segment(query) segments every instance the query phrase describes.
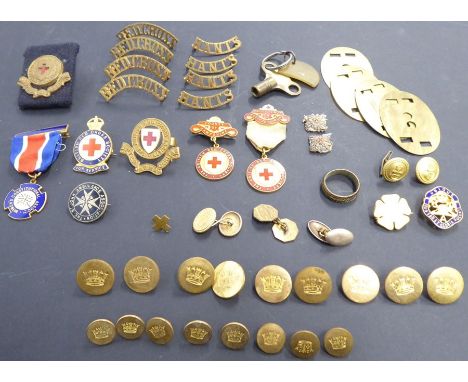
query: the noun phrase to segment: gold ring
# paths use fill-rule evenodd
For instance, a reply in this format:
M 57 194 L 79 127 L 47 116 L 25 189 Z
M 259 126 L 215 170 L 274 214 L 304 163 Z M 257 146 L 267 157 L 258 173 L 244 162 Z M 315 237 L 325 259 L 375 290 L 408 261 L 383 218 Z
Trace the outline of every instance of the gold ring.
M 356 174 L 349 170 L 345 169 L 334 169 L 325 174 L 321 182 L 321 187 L 322 191 L 327 198 L 335 202 L 340 203 L 347 203 L 351 202 L 356 199 L 360 188 L 360 183 L 359 179 Z M 336 176 L 343 176 L 349 179 L 353 184 L 353 193 L 346 195 L 340 195 L 333 192 L 328 188 L 327 182 L 330 178 Z

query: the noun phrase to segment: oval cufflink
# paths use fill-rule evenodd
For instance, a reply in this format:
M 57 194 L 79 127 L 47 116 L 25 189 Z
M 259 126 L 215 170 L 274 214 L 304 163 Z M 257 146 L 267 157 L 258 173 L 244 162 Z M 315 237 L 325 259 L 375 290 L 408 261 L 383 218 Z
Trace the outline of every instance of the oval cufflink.
M 318 240 L 324 243 L 328 244 L 332 246 L 344 246 L 348 245 L 353 241 L 354 237 L 353 233 L 346 229 L 340 228 L 332 229 L 323 223 L 319 221 L 314 220 L 310 220 L 307 225 L 310 233 Z

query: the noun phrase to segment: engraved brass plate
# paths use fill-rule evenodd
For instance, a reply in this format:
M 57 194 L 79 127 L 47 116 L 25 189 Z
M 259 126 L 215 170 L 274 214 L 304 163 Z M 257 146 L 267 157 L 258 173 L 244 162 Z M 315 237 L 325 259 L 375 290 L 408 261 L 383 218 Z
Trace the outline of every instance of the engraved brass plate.
M 230 55 L 221 59 L 212 61 L 202 61 L 190 56 L 185 66 L 189 69 L 200 74 L 214 74 L 224 72 L 229 70 L 233 68 L 237 65 L 238 61 L 232 53 Z
M 187 74 L 184 78 L 185 82 L 196 87 L 203 89 L 218 89 L 226 87 L 237 81 L 237 76 L 232 69 L 228 71 L 228 72 L 216 75 L 201 75 L 189 70 Z
M 105 74 L 111 79 L 116 77 L 126 71 L 135 69 L 139 69 L 144 70 L 158 77 L 164 82 L 168 80 L 171 76 L 171 72 L 166 66 L 162 64 L 158 61 L 150 57 L 143 55 L 127 55 L 129 56 L 120 57 L 116 59 L 111 63 L 104 69 Z
M 98 91 L 107 103 L 115 96 L 124 90 L 129 89 L 137 89 L 142 90 L 153 96 L 162 103 L 164 101 L 169 93 L 169 89 L 158 82 L 146 76 L 135 74 L 128 74 L 113 78 Z
M 242 44 L 237 35 L 227 40 L 220 42 L 209 42 L 204 40 L 197 36 L 192 46 L 192 48 L 197 51 L 204 53 L 208 55 L 221 55 L 233 52 L 240 48 Z
M 234 96 L 230 89 L 226 89 L 221 92 L 208 96 L 196 96 L 189 93 L 185 91 L 181 91 L 178 100 L 179 103 L 185 106 L 193 109 L 204 110 L 213 109 L 221 107 L 233 101 Z
M 403 149 L 415 155 L 426 155 L 436 150 L 440 143 L 440 131 L 438 123 L 434 115 L 428 106 L 419 98 L 411 93 L 400 91 L 391 91 L 384 96 L 380 105 L 380 117 L 387 133 L 394 142 Z
M 339 70 L 345 65 L 350 65 L 362 68 L 368 73 L 373 74 L 373 69 L 368 59 L 360 52 L 355 49 L 347 47 L 336 47 L 326 52 L 321 61 L 321 71 L 325 82 L 330 88 L 331 81 L 336 75 Z
M 173 56 L 173 52 L 165 46 L 159 42 L 155 40 L 149 38 L 143 37 L 133 37 L 126 39 L 119 42 L 111 48 L 110 52 L 116 58 L 124 56 L 131 52 L 138 51 L 143 51 L 148 52 L 152 54 L 161 60 L 166 65 L 172 60 Z
M 169 48 L 173 49 L 179 40 L 172 33 L 165 29 L 157 25 L 150 23 L 135 23 L 125 26 L 116 36 L 121 40 L 129 39 L 133 37 L 144 36 L 153 38 L 157 39 L 166 44 Z

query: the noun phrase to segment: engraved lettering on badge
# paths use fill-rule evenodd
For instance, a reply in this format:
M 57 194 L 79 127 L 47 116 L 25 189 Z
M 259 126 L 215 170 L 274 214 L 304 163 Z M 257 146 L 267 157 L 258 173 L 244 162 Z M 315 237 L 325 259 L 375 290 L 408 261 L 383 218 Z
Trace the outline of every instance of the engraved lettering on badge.
M 147 23 L 135 23 L 127 26 L 118 33 L 117 36 L 120 40 L 128 39 L 133 37 L 142 36 L 152 37 L 157 39 L 165 43 L 169 48 L 173 49 L 179 40 L 170 32 L 159 26 L 155 24 Z
M 305 340 L 299 340 L 297 344 L 294 349 L 299 353 L 306 354 L 310 354 L 314 351 L 313 344 L 311 341 Z
M 312 295 L 321 295 L 323 291 L 323 290 L 327 285 L 327 281 L 323 280 L 324 279 L 317 278 L 311 277 L 313 278 L 301 278 L 300 281 L 303 285 L 303 290 L 305 294 Z
M 124 333 L 131 334 L 136 334 L 140 325 L 140 324 L 133 322 L 125 322 L 123 323 L 122 324 L 122 329 Z
M 137 89 L 142 90 L 152 95 L 161 102 L 164 101 L 169 93 L 169 89 L 158 82 L 146 76 L 134 74 L 129 74 L 116 77 L 111 80 L 102 87 L 99 92 L 105 100 L 107 102 L 122 91 L 128 89 Z
M 181 104 L 190 108 L 201 110 L 204 110 L 218 108 L 232 102 L 234 97 L 230 89 L 226 89 L 221 92 L 210 96 L 206 96 L 202 97 L 193 95 L 185 91 L 182 91 L 179 96 L 178 101 Z
M 270 346 L 274 346 L 278 345 L 280 334 L 274 331 L 268 331 L 262 334 L 262 335 L 264 342 L 265 345 Z
M 200 74 L 212 74 L 224 72 L 229 70 L 233 68 L 237 65 L 238 61 L 233 54 L 226 57 L 219 60 L 209 61 L 202 61 L 190 56 L 186 64 L 186 68 L 190 69 Z
M 261 277 L 261 281 L 263 286 L 263 291 L 269 293 L 278 294 L 282 292 L 284 283 L 286 282 L 286 279 L 285 279 L 279 275 L 267 275 L 269 276 Z
M 202 328 L 190 328 L 190 336 L 195 339 L 199 340 L 203 340 L 204 338 L 208 333 L 209 332 Z
M 144 55 L 140 55 L 136 54 L 117 58 L 104 69 L 105 74 L 111 79 L 116 77 L 126 71 L 134 69 L 139 69 L 144 70 L 158 77 L 164 82 L 170 78 L 172 71 L 158 61 L 150 57 Z
M 184 78 L 185 82 L 196 87 L 203 89 L 217 89 L 226 87 L 237 81 L 237 76 L 232 69 L 225 73 L 217 75 L 202 75 L 198 74 L 191 70 L 189 70 L 187 74 Z
M 139 266 L 129 271 L 130 274 L 132 279 L 132 283 L 137 284 L 146 284 L 150 282 L 151 280 L 151 276 L 152 268 Z
M 109 274 L 101 270 L 97 269 L 91 269 L 88 271 L 84 271 L 82 274 L 84 280 L 86 285 L 88 286 L 95 287 L 100 287 L 104 286 L 106 280 L 109 275 Z
M 391 286 L 397 296 L 403 296 L 408 295 L 414 293 L 415 289 L 415 287 L 416 279 L 411 277 L 399 277 L 399 278 L 391 283 Z
M 204 53 L 208 55 L 220 55 L 230 53 L 240 48 L 241 46 L 241 42 L 237 35 L 227 40 L 220 42 L 209 42 L 204 40 L 197 36 L 192 46 L 192 48 L 197 51 Z
M 241 343 L 245 335 L 244 334 L 244 333 L 237 329 L 231 329 L 226 332 L 228 342 L 235 343 Z
M 100 326 L 98 326 L 92 330 L 92 332 L 96 340 L 100 340 L 105 339 L 109 337 L 111 333 L 110 334 L 111 329 L 108 327 Z
M 131 52 L 138 51 L 142 51 L 149 52 L 162 61 L 162 63 L 167 65 L 172 59 L 173 55 L 172 51 L 162 44 L 155 40 L 149 38 L 143 37 L 131 37 L 131 38 L 123 40 L 119 42 L 111 48 L 110 52 L 117 58 L 124 56 Z
M 343 336 L 333 336 L 328 340 L 333 350 L 341 350 L 346 349 L 347 345 L 347 337 Z
M 205 270 L 201 267 L 189 266 L 191 267 L 187 267 L 186 272 L 186 281 L 191 284 L 198 286 L 202 286 L 206 280 L 210 277 L 206 270 Z

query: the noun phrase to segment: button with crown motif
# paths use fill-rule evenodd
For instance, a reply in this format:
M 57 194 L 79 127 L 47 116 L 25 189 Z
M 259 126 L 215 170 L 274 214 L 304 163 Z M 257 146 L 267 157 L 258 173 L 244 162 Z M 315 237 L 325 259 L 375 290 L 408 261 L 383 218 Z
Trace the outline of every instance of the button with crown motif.
M 414 269 L 407 267 L 398 267 L 390 272 L 386 278 L 385 283 L 385 289 L 387 297 L 392 301 L 399 304 L 410 304 L 416 301 L 421 296 L 423 289 L 423 281 L 419 273 Z
M 350 300 L 356 303 L 367 303 L 375 299 L 379 292 L 380 282 L 378 277 L 374 270 L 367 266 L 363 265 L 355 265 L 346 270 L 342 278 L 342 289 L 346 297 Z
M 271 303 L 279 303 L 287 299 L 290 294 L 292 287 L 292 283 L 291 278 L 287 270 L 277 265 L 268 265 L 259 270 L 255 278 L 255 288 L 258 295 L 264 301 Z
M 96 345 L 106 345 L 110 343 L 114 340 L 116 334 L 116 330 L 114 324 L 110 320 L 104 319 L 98 319 L 93 321 L 88 325 L 87 330 L 87 336 L 90 342 Z
M 463 277 L 459 271 L 451 267 L 445 267 L 436 268 L 429 276 L 427 282 L 427 289 L 429 297 L 435 302 L 439 304 L 451 304 L 458 300 L 462 295 L 464 288 L 464 282 Z
M 291 336 L 290 343 L 290 349 L 293 355 L 301 359 L 309 359 L 315 356 L 320 350 L 320 341 L 318 336 L 314 333 L 310 331 L 305 330 L 301 330 L 296 332 Z
M 327 271 L 318 267 L 309 266 L 304 268 L 297 273 L 294 282 L 294 290 L 298 298 L 307 303 L 321 303 L 327 300 L 333 288 L 333 283 L 331 278 Z
M 286 336 L 284 331 L 282 327 L 275 323 L 266 323 L 260 327 L 257 333 L 256 339 L 257 345 L 264 353 L 271 354 L 275 354 L 281 352 L 284 346 L 286 340 Z
M 164 345 L 171 341 L 173 337 L 174 332 L 173 327 L 170 321 L 164 318 L 160 317 L 153 317 L 147 321 L 146 326 L 146 332 L 151 341 L 155 343 L 160 345 Z
M 325 333 L 323 341 L 324 347 L 327 353 L 335 357 L 344 357 L 351 353 L 354 345 L 353 335 L 345 328 L 336 327 L 330 329 Z
M 102 295 L 108 293 L 113 287 L 115 277 L 113 267 L 105 261 L 98 259 L 90 259 L 81 264 L 76 274 L 76 281 L 79 288 L 84 292 L 90 295 Z
M 212 336 L 212 328 L 207 322 L 199 320 L 196 320 L 189 322 L 185 325 L 184 330 L 184 336 L 187 341 L 192 344 L 197 345 L 201 345 L 205 344 L 209 342 Z
M 228 349 L 237 350 L 243 349 L 247 344 L 249 340 L 250 336 L 249 331 L 246 326 L 241 323 L 237 322 L 231 322 L 224 325 L 221 330 L 221 341 Z
M 124 279 L 127 286 L 132 290 L 138 293 L 146 293 L 155 289 L 159 283 L 160 275 L 160 271 L 156 262 L 150 258 L 145 256 L 136 256 L 128 261 L 124 269 Z
M 190 293 L 198 294 L 204 292 L 212 287 L 214 280 L 214 269 L 212 264 L 207 260 L 201 257 L 194 257 L 188 259 L 181 263 L 178 270 L 178 281 L 181 288 Z
M 117 320 L 116 325 L 116 329 L 118 334 L 125 339 L 130 340 L 137 339 L 141 337 L 145 330 L 145 324 L 143 320 L 139 317 L 135 315 L 128 314 L 121 317 Z
M 245 273 L 241 265 L 236 262 L 232 261 L 225 261 L 216 266 L 214 273 L 214 282 L 212 288 L 214 293 L 219 297 L 227 299 L 231 298 L 237 295 L 243 289 L 245 282 Z

